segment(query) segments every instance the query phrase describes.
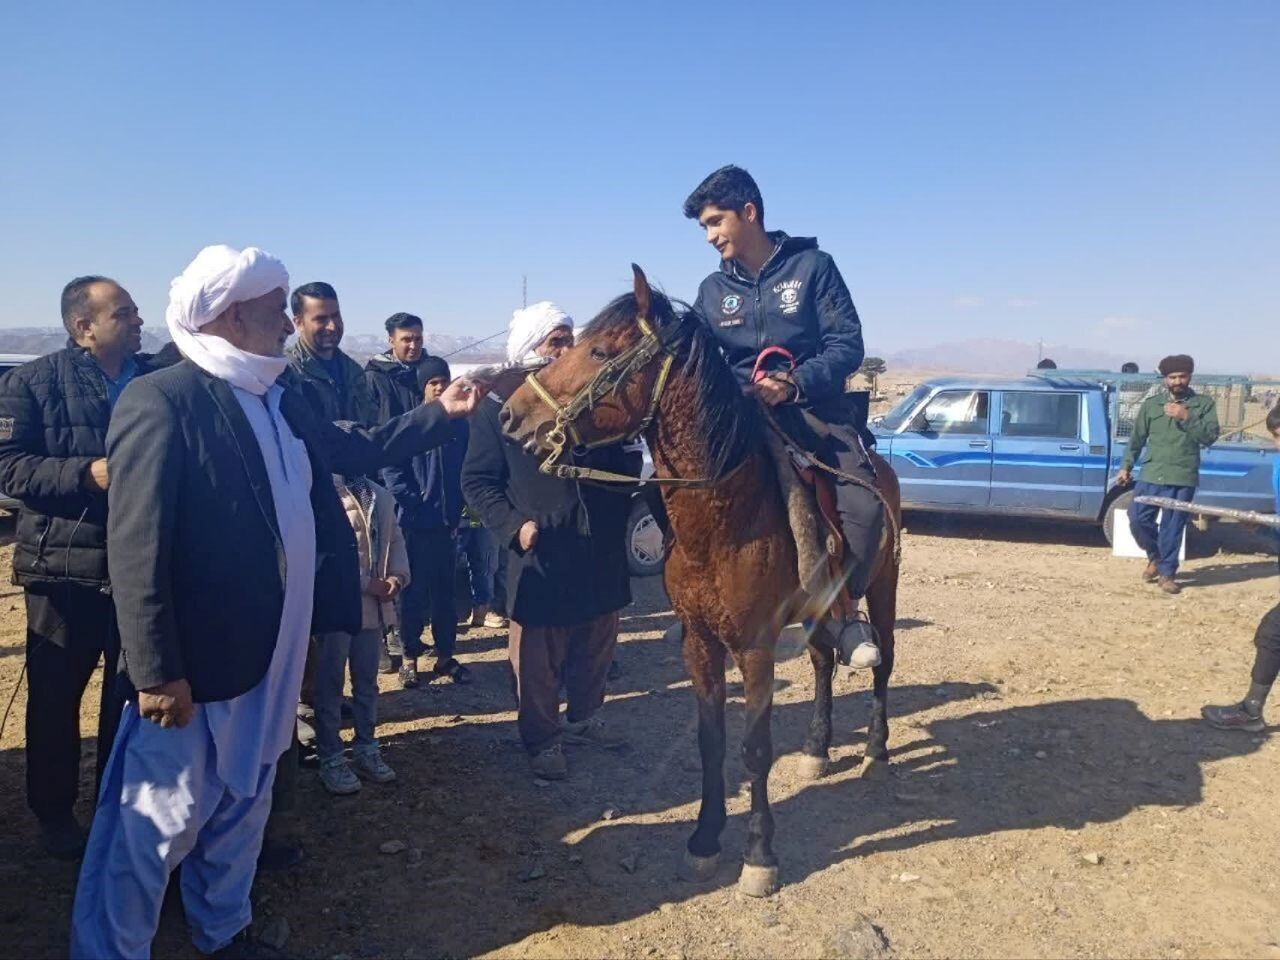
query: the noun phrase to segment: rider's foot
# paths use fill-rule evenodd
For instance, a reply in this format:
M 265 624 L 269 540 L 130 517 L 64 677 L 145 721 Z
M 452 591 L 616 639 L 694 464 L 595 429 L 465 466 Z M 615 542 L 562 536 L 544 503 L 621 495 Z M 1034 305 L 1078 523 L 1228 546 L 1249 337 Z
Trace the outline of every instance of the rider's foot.
M 1237 730 L 1249 732 L 1263 732 L 1266 726 L 1260 710 L 1255 714 L 1249 711 L 1247 703 L 1242 702 L 1228 705 L 1207 705 L 1201 708 L 1202 717 L 1213 727 L 1225 730 Z
M 881 657 L 876 630 L 864 617 L 857 616 L 844 621 L 837 638 L 836 652 L 838 663 L 857 669 L 873 668 L 880 665 Z
M 1155 583 L 1159 577 L 1158 562 L 1150 559 L 1142 574 L 1142 579 L 1148 583 Z

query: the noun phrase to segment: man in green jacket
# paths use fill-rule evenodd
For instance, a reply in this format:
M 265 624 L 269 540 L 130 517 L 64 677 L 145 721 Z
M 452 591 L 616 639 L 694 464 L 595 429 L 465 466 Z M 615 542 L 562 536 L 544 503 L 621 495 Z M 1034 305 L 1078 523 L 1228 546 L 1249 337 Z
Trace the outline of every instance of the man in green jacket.
M 1121 486 L 1130 484 L 1135 463 L 1142 472 L 1134 491 L 1140 496 L 1157 496 L 1190 502 L 1198 484 L 1201 447 L 1208 447 L 1217 440 L 1220 430 L 1213 398 L 1195 393 L 1190 386 L 1195 361 L 1188 355 L 1167 356 L 1159 363 L 1159 371 L 1164 378 L 1163 388 L 1143 401 L 1136 416 L 1123 465 L 1116 479 Z M 1130 527 L 1135 540 L 1150 560 L 1142 575 L 1147 582 L 1158 582 L 1164 593 L 1177 594 L 1181 589 L 1175 580 L 1180 548 L 1188 516 L 1185 511 L 1164 511 L 1160 518 L 1161 508 L 1134 502 L 1129 509 Z
M 365 427 L 379 424 L 377 404 L 366 382 L 362 367 L 339 348 L 344 332 L 343 320 L 335 290 L 329 283 L 313 282 L 299 287 L 291 294 L 290 303 L 298 339 L 286 351 L 295 383 L 321 418 L 330 422 L 353 421 Z

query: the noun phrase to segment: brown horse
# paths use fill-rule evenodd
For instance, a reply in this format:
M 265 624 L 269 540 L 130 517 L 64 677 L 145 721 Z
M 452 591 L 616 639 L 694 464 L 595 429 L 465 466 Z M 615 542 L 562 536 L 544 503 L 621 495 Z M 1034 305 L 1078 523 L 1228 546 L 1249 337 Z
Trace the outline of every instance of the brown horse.
M 651 290 L 641 270 L 635 266 L 635 292 L 615 299 L 585 330 L 576 345 L 509 396 L 502 417 L 507 436 L 557 460 L 568 446 L 586 447 L 644 433 L 659 479 L 708 482 L 662 487 L 674 541 L 665 569 L 667 591 L 684 628 L 684 656 L 697 699 L 699 746 L 703 771 L 702 800 L 697 827 L 689 841 L 681 872 L 686 879 L 705 880 L 715 875 L 727 813 L 723 767 L 725 755 L 726 652 L 732 654 L 744 677 L 746 725 L 742 748 L 751 788 L 751 808 L 740 890 L 761 897 L 777 890 L 777 863 L 772 847 L 774 827 L 766 786 L 773 759 L 770 724 L 774 679 L 775 645 L 783 629 L 800 612 L 796 549 L 775 467 L 764 440 L 764 419 L 757 401 L 746 398 L 707 330 L 692 314 L 677 312 L 665 296 Z M 881 548 L 867 598 L 870 618 L 879 633 L 883 661 L 874 671 L 874 703 L 865 755 L 867 768 L 888 762 L 887 688 L 893 667 L 898 569 L 891 536 Z M 802 771 L 812 778 L 825 772 L 830 744 L 834 653 L 829 643 L 813 642 L 808 645 L 816 683 L 815 710 L 803 748 Z M 873 455 L 878 487 L 897 520 L 900 512 L 897 478 L 885 460 Z

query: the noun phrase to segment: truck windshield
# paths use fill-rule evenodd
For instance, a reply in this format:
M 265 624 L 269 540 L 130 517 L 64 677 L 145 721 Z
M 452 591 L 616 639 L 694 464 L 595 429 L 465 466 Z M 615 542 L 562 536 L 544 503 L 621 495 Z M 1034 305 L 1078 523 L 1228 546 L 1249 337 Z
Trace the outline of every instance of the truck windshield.
M 905 424 L 916 407 L 928 396 L 930 389 L 928 385 L 921 384 L 895 406 L 891 412 L 884 416 L 879 425 L 887 431 L 896 432 Z

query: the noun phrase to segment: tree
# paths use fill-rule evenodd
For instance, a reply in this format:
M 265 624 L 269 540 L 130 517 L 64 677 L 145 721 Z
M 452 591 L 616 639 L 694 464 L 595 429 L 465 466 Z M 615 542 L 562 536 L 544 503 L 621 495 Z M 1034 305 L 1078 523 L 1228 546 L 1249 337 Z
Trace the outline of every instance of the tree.
M 871 380 L 871 391 L 873 395 L 878 394 L 878 377 L 886 372 L 887 368 L 886 361 L 878 357 L 866 357 L 857 372 Z

